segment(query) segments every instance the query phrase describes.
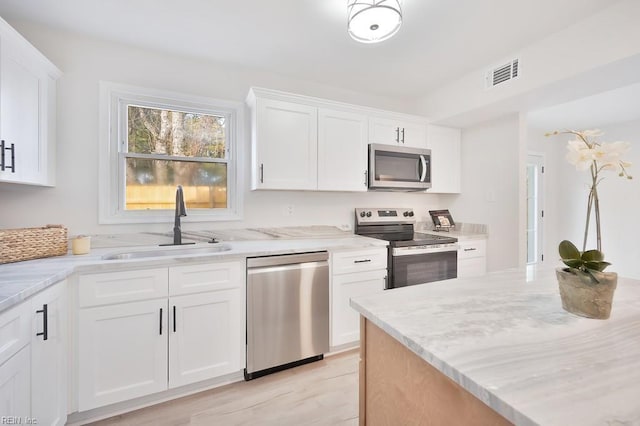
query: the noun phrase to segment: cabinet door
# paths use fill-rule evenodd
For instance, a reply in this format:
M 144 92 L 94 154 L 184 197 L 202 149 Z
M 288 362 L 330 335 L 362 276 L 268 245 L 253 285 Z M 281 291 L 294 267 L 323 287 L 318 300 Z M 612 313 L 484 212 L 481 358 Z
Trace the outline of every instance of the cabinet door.
M 339 345 L 357 342 L 359 339 L 360 325 L 358 312 L 353 309 L 350 305 L 350 298 L 374 294 L 384 291 L 386 270 L 378 270 L 376 271 L 362 272 L 349 274 L 333 275 L 332 284 L 331 346 L 334 347 Z
M 30 416 L 30 400 L 29 396 L 30 380 L 30 367 L 29 346 L 26 346 L 0 366 L 0 416 L 19 416 L 24 418 Z
M 432 167 L 431 171 L 432 187 L 428 192 L 433 193 L 461 193 L 461 158 L 460 145 L 461 133 L 460 129 L 449 128 L 438 126 L 428 125 L 428 146 L 431 151 L 431 163 Z
M 31 301 L 32 315 L 31 362 L 31 417 L 38 419 L 38 424 L 55 425 L 62 425 L 66 424 L 67 404 L 66 343 L 67 329 L 66 292 L 66 282 L 62 282 L 36 295 Z
M 41 117 L 40 112 L 47 106 L 45 88 L 43 81 L 47 79 L 32 65 L 32 60 L 4 37 L 0 42 L 0 137 L 5 143 L 5 148 L 10 148 L 13 143 L 13 151 L 5 149 L 5 171 L 0 170 L 0 180 L 10 182 L 33 183 L 45 183 L 47 162 L 46 157 L 45 135 L 41 134 Z M 7 166 L 15 166 L 9 170 Z
M 369 143 L 394 144 L 411 147 L 420 148 L 426 148 L 427 144 L 427 129 L 426 124 L 417 122 L 406 121 L 387 118 L 371 118 L 369 121 Z
M 176 387 L 239 371 L 244 367 L 244 333 L 241 289 L 236 289 L 173 297 L 169 299 L 171 314 L 169 349 L 169 388 Z
M 367 191 L 367 117 L 363 115 L 321 108 L 318 113 L 318 189 L 332 191 Z
M 162 299 L 82 309 L 79 314 L 78 335 L 78 376 L 79 412 L 165 390 L 167 389 L 168 325 L 167 298 Z
M 317 108 L 305 105 L 268 99 L 257 99 L 254 135 L 254 151 L 257 155 L 254 165 L 254 189 L 316 190 L 317 184 Z

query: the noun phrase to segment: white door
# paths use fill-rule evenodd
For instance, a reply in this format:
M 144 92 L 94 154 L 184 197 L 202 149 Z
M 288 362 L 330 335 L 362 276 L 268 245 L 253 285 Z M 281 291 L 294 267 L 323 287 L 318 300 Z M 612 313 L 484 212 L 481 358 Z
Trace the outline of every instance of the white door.
M 171 314 L 169 348 L 169 388 L 176 387 L 239 371 L 243 368 L 244 350 L 244 337 L 243 316 L 241 289 L 235 289 L 172 297 L 169 301 Z
M 66 344 L 67 328 L 66 292 L 66 282 L 61 282 L 36 295 L 31 301 L 32 315 L 31 362 L 31 403 L 32 417 L 38 420 L 38 424 L 55 425 L 65 425 L 67 416 Z
M 0 419 L 3 416 L 19 416 L 24 418 L 30 416 L 30 400 L 29 395 L 30 383 L 30 365 L 29 346 L 26 346 L 0 366 Z
M 460 129 L 429 125 L 427 136 L 427 145 L 431 152 L 431 177 L 432 187 L 427 191 L 430 193 L 461 193 L 461 133 Z
M 167 389 L 168 325 L 167 298 L 154 300 L 128 303 L 93 308 L 81 309 L 79 315 L 78 333 L 79 343 L 78 369 L 79 385 L 79 412 L 165 390 Z
M 332 278 L 332 302 L 331 307 L 332 311 L 331 344 L 334 347 L 340 345 L 359 341 L 360 324 L 358 312 L 353 309 L 350 305 L 350 298 L 374 294 L 384 291 L 386 270 L 373 271 L 335 275 Z
M 539 154 L 529 153 L 527 157 L 527 264 L 534 264 L 544 261 L 543 244 L 543 231 L 544 209 L 542 196 L 543 192 L 544 158 L 543 154 Z
M 317 109 L 311 106 L 268 99 L 257 99 L 255 139 L 257 157 L 254 166 L 254 185 L 256 189 L 314 190 L 317 186 Z
M 40 76 L 27 58 L 10 43 L 3 39 L 0 46 L 0 139 L 4 140 L 5 152 L 4 171 L 0 170 L 0 181 L 12 181 L 30 183 L 36 183 L 43 182 L 46 177 L 46 148 L 43 143 L 44 139 L 40 133 L 40 112 L 45 107 L 42 103 L 43 89 Z M 5 148 L 10 148 L 13 143 L 13 150 Z
M 318 112 L 318 189 L 333 191 L 367 191 L 367 116 L 335 110 L 321 108 Z

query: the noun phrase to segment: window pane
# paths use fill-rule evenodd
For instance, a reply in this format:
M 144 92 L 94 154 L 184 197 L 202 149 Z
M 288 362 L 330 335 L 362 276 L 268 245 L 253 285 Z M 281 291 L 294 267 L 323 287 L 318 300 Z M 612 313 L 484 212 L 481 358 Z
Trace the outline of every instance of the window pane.
M 209 163 L 174 161 L 132 158 L 126 158 L 126 181 L 125 210 L 132 210 L 175 209 L 175 194 L 177 185 L 183 185 L 185 202 L 188 209 L 200 209 L 227 208 L 227 165 L 223 163 Z
M 225 158 L 225 129 L 226 121 L 224 116 L 220 116 L 128 105 L 128 152 L 152 154 L 163 154 L 175 156 L 218 158 Z

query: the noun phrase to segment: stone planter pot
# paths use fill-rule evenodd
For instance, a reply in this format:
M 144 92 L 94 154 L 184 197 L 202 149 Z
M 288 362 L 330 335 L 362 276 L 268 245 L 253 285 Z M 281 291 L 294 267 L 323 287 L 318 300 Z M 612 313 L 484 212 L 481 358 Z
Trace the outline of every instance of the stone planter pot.
M 611 311 L 613 295 L 617 285 L 617 273 L 613 272 L 599 272 L 594 273 L 599 282 L 595 284 L 589 276 L 585 274 L 575 273 L 569 268 L 556 268 L 556 275 L 558 280 L 563 309 L 571 313 L 584 317 L 598 319 L 608 319 Z

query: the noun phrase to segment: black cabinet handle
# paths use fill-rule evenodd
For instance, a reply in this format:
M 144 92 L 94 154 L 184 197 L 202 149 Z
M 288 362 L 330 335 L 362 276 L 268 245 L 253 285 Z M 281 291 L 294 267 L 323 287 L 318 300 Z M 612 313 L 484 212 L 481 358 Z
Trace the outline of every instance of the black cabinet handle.
M 361 260 L 355 260 L 354 263 L 364 263 L 371 262 L 371 259 L 365 259 Z
M 173 331 L 175 334 L 176 330 L 176 322 L 177 324 L 176 315 L 176 307 L 174 304 L 173 309 Z
M 262 162 L 260 165 L 260 183 L 264 183 L 264 166 Z
M 402 134 L 402 140 L 401 138 L 403 145 L 405 142 L 405 130 L 403 127 L 401 132 Z
M 43 308 L 40 310 L 36 310 L 36 313 L 42 313 L 43 315 L 43 331 L 39 333 L 36 333 L 36 336 L 43 336 L 44 341 L 48 340 L 48 306 L 47 304 L 43 304 Z
M 400 129 L 398 126 L 396 129 L 396 142 L 399 143 L 400 141 Z
M 5 146 L 5 142 L 3 139 L 0 143 L 0 171 L 5 171 L 5 169 L 11 169 L 13 174 L 15 172 L 15 145 L 12 143 L 9 148 Z M 6 165 L 6 157 L 5 150 L 11 151 L 11 165 Z
M 464 252 L 469 251 L 474 251 L 478 249 L 474 248 L 466 248 L 462 250 L 466 251 Z
M 163 310 L 164 309 L 160 308 L 160 313 L 159 318 L 160 316 L 159 323 L 159 334 L 162 335 L 163 325 Z

